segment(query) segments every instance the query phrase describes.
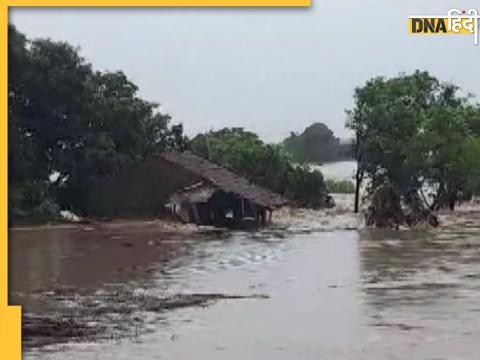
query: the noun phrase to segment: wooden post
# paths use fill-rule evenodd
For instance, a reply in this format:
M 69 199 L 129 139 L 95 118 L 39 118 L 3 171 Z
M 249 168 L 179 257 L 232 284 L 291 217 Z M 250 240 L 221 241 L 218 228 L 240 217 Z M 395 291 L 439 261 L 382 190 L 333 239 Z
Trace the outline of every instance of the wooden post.
M 266 223 L 266 210 L 267 209 L 263 208 L 261 210 L 261 223 L 263 227 Z

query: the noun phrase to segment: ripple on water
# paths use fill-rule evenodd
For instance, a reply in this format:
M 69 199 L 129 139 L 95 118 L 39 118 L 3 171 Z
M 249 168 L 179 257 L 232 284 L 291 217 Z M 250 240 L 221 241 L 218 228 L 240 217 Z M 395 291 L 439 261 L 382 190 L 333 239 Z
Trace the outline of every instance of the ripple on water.
M 78 237 L 67 240 L 54 237 L 43 242 L 43 248 L 33 251 L 23 247 L 22 259 L 32 259 L 35 268 L 29 272 L 22 268 L 16 273 L 27 279 L 43 278 L 42 289 L 51 289 L 58 285 L 47 282 L 53 276 L 80 292 L 77 299 L 67 299 L 64 305 L 72 310 L 80 299 L 90 298 L 94 308 L 105 308 L 110 304 L 101 297 L 124 288 L 132 290 L 131 299 L 190 293 L 257 293 L 270 295 L 269 299 L 254 301 L 221 301 L 210 307 L 186 308 L 151 317 L 133 307 L 131 317 L 151 333 L 128 339 L 94 345 L 75 345 L 48 353 L 28 352 L 25 359 L 41 358 L 51 360 L 67 358 L 78 360 L 98 358 L 121 360 L 156 358 L 177 359 L 199 358 L 260 359 L 324 358 L 336 360 L 357 359 L 380 360 L 391 358 L 452 359 L 477 360 L 478 341 L 480 330 L 478 326 L 480 285 L 480 238 L 474 222 L 467 220 L 468 227 L 394 231 L 375 230 L 349 231 L 340 230 L 356 224 L 357 218 L 351 214 L 308 211 L 296 214 L 287 212 L 283 221 L 281 212 L 277 218 L 282 226 L 255 233 L 206 230 L 200 234 L 172 238 L 150 231 L 142 235 L 140 230 L 131 231 L 127 236 L 93 240 L 81 238 L 86 244 L 91 240 L 98 246 L 77 247 Z M 91 284 L 84 284 L 74 276 L 80 269 L 91 278 Z M 115 267 L 103 267 L 99 260 L 114 262 Z M 33 291 L 24 285 L 18 292 L 28 294 Z M 122 321 L 122 315 L 111 315 L 112 322 Z M 131 241 L 132 247 L 121 246 L 122 241 Z M 88 256 L 78 259 L 75 254 L 80 252 Z M 126 330 L 135 334 L 135 326 Z M 136 301 L 123 304 L 127 307 Z

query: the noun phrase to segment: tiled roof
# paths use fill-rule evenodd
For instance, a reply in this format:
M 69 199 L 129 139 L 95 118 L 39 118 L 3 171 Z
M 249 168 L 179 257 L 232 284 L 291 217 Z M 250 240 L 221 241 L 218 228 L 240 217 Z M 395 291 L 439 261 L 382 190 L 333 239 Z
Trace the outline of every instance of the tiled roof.
M 170 152 L 162 154 L 162 158 L 176 165 L 186 169 L 205 180 L 207 182 L 227 193 L 234 193 L 259 205 L 264 207 L 273 208 L 286 204 L 288 202 L 285 198 L 274 192 L 254 184 L 245 178 L 236 174 L 222 166 L 212 162 L 204 158 L 188 152 Z

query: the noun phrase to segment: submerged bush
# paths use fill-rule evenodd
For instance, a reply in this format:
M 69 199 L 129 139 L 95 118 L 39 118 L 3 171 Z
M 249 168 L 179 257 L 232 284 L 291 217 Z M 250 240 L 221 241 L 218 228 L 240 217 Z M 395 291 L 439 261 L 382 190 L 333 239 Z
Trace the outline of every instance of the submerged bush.
M 9 219 L 11 223 L 41 223 L 46 221 L 55 220 L 60 218 L 60 208 L 54 199 L 51 193 L 47 182 L 39 181 L 30 181 L 23 184 L 15 186 L 10 186 L 9 193 Z
M 329 207 L 334 206 L 333 201 L 329 195 L 328 195 L 323 176 L 320 171 L 317 170 L 311 171 L 308 166 L 295 166 L 289 175 L 287 191 L 285 195 L 294 202 L 296 206 L 314 208 Z

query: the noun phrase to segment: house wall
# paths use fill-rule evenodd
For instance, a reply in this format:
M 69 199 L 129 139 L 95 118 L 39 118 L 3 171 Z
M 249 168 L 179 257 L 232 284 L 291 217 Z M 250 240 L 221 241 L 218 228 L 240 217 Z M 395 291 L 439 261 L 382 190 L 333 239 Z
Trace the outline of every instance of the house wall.
M 226 227 L 243 227 L 246 223 L 260 225 L 262 223 L 262 213 L 264 219 L 264 208 L 252 203 L 233 194 L 226 193 L 220 190 L 214 191 L 204 188 L 202 189 L 196 189 L 189 192 L 177 193 L 172 196 L 169 201 L 171 205 L 172 211 L 178 218 L 185 222 L 207 225 L 212 225 Z M 202 192 L 210 191 L 210 197 L 197 196 Z M 227 213 L 231 213 L 231 217 L 226 216 Z
M 90 216 L 99 217 L 129 217 L 154 216 L 165 213 L 164 205 L 168 200 L 170 195 L 177 189 L 191 185 L 201 180 L 198 176 L 161 158 L 151 158 L 144 162 L 126 169 L 115 176 L 103 179 L 95 184 L 92 188 L 87 199 L 87 208 Z

